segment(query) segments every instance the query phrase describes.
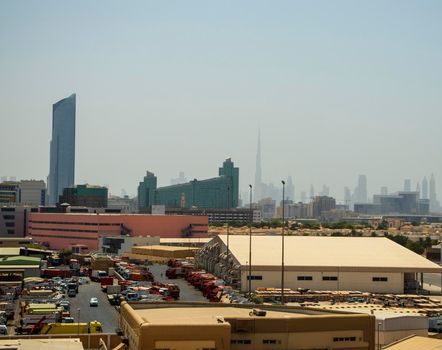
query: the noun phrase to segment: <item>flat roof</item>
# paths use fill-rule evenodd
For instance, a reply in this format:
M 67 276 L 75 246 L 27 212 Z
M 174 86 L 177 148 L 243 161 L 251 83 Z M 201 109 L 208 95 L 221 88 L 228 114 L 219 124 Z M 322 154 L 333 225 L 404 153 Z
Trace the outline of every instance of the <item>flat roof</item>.
M 0 248 L 0 256 L 19 256 L 20 254 L 20 247 L 4 247 Z
M 302 318 L 309 315 L 303 314 L 299 314 L 287 312 L 266 311 L 266 316 L 250 316 L 251 308 L 221 307 L 173 307 L 169 308 L 135 309 L 133 310 L 146 322 L 157 325 L 158 324 L 172 324 L 176 325 L 199 324 L 214 324 L 218 323 L 218 318 L 221 317 L 225 319 L 230 318 L 252 318 L 267 319 L 271 318 L 275 319 L 288 318 Z
M 442 350 L 442 340 L 433 338 L 418 336 L 412 336 L 393 343 L 383 348 L 383 349 L 396 350 Z
M 150 251 L 151 250 L 171 251 L 183 251 L 196 250 L 199 248 L 189 247 L 167 246 L 168 245 L 150 245 L 148 246 L 133 246 L 133 250 L 135 247 L 138 251 L 138 249 Z
M 289 270 L 309 269 L 313 270 L 372 271 L 384 271 L 442 273 L 442 267 L 434 263 L 385 237 L 328 237 L 306 236 L 285 236 L 285 267 Z M 255 270 L 260 267 L 268 270 L 276 267 L 280 269 L 281 261 L 281 236 L 265 235 L 261 236 L 252 236 L 252 264 Z M 240 264 L 244 266 L 248 265 L 249 255 L 249 235 L 230 235 L 229 242 L 229 249 Z M 221 235 L 213 239 L 220 239 L 226 246 L 227 236 Z
M 0 346 L 2 349 L 27 350 L 57 350 L 61 349 L 68 350 L 85 350 L 79 338 L 75 338 L 71 339 L 66 338 L 62 339 L 37 339 L 14 339 L 0 340 Z
M 163 243 L 207 243 L 213 239 L 211 238 L 164 238 L 160 237 L 160 242 Z

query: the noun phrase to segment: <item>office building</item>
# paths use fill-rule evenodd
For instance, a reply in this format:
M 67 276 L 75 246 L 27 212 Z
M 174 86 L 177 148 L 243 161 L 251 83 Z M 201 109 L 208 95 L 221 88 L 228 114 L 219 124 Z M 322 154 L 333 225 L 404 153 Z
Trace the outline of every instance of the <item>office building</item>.
M 368 201 L 367 188 L 367 180 L 366 175 L 359 175 L 358 180 L 358 184 L 356 188 L 355 189 L 353 196 L 353 203 L 367 203 Z
M 257 206 L 258 210 L 261 212 L 261 216 L 263 220 L 269 220 L 275 218 L 276 210 L 276 201 L 269 197 L 268 198 L 264 198 L 258 201 Z
M 29 208 L 19 207 L 15 206 L 4 206 L 0 207 L 0 237 L 25 237 L 27 232 L 27 223 L 28 215 L 31 209 Z
M 59 101 L 53 105 L 52 125 L 52 138 L 50 144 L 50 169 L 48 179 L 48 189 L 49 205 L 55 205 L 62 194 L 64 188 L 75 185 L 75 136 L 76 114 L 76 94 L 72 95 Z
M 46 199 L 46 183 L 42 180 L 21 180 L 19 183 L 19 201 L 20 205 L 27 206 L 44 206 Z
M 107 207 L 110 209 L 115 209 L 120 210 L 121 213 L 137 213 L 138 211 L 138 206 L 137 199 L 135 198 L 130 198 L 127 194 L 122 197 L 110 195 L 108 199 L 108 203 Z
M 72 187 L 67 187 L 63 189 L 63 193 L 60 197 L 58 202 L 59 204 L 66 203 L 72 206 L 81 206 L 93 208 L 107 208 L 108 202 L 108 188 L 100 186 L 82 185 L 77 185 Z
M 429 189 L 430 211 L 433 212 L 439 211 L 440 210 L 440 206 L 438 201 L 437 200 L 436 187 L 436 183 L 435 179 L 434 174 L 432 174 L 430 179 L 429 188 Z
M 411 180 L 409 179 L 405 179 L 404 182 L 404 192 L 410 192 L 411 190 Z
M 422 181 L 422 193 L 421 198 L 424 199 L 429 199 L 428 192 L 428 181 L 426 175 Z
M 127 214 L 75 213 L 43 213 L 31 212 L 29 215 L 28 234 L 37 242 L 53 249 L 61 249 L 79 245 L 84 246 L 88 252 L 98 250 L 99 236 L 114 236 L 129 235 L 134 237 L 138 236 L 181 237 L 207 237 L 208 221 L 207 216 L 187 216 Z
M 292 177 L 290 176 L 288 176 L 285 191 L 285 198 L 282 199 L 285 200 L 289 200 L 294 201 L 295 199 L 295 188 Z
M 231 159 L 228 157 L 218 171 L 218 177 L 204 180 L 195 180 L 182 184 L 157 188 L 157 178 L 153 173 L 147 172 L 143 180 L 138 187 L 138 200 L 140 212 L 148 212 L 153 205 L 164 205 L 168 208 L 190 208 L 194 207 L 201 208 L 235 208 L 238 206 L 239 184 L 239 168 L 235 167 Z
M 18 182 L 14 182 L 8 181 L 10 182 L 4 182 L 0 183 L 0 205 L 6 206 L 19 204 L 19 184 Z
M 232 208 L 228 209 L 208 208 L 165 208 L 165 214 L 170 215 L 183 215 L 206 216 L 208 217 L 209 224 L 216 223 L 242 223 L 259 222 L 262 220 L 255 221 L 259 218 L 261 218 L 261 212 L 257 209 L 252 209 L 252 211 L 248 208 Z
M 418 282 L 417 273 L 442 273 L 442 267 L 432 262 L 387 238 L 382 237 L 331 237 L 309 236 L 286 236 L 285 241 L 285 287 L 296 291 L 299 287 L 314 290 L 339 290 L 381 293 L 402 293 L 413 290 Z M 229 241 L 229 261 L 226 260 L 227 236 L 219 235 L 206 245 L 195 257 L 198 266 L 224 279 L 229 280 L 243 292 L 248 291 L 249 273 L 249 236 L 231 235 Z M 252 236 L 252 250 L 251 283 L 252 291 L 259 287 L 270 288 L 281 288 L 281 237 L 272 235 L 260 236 Z
M 159 303 L 129 304 L 124 301 L 121 305 L 121 328 L 128 350 L 184 349 L 189 350 L 235 350 L 245 349 L 264 350 L 272 349 L 277 350 L 340 349 L 375 350 L 375 320 L 372 315 L 341 313 L 320 310 L 313 312 L 307 309 L 284 306 L 226 304 L 218 303 Z
M 308 204 L 307 209 L 307 217 L 314 218 L 321 218 L 323 212 L 329 211 L 335 209 L 336 207 L 336 201 L 334 198 L 326 196 L 315 196 L 312 201 Z

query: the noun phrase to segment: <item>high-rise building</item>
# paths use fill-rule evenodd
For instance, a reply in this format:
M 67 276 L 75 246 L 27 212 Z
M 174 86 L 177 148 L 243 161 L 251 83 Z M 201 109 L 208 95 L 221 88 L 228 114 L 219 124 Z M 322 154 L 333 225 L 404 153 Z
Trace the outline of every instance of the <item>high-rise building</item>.
M 386 186 L 382 186 L 381 189 L 381 195 L 388 195 L 388 187 Z
M 307 196 L 305 191 L 301 191 L 300 196 L 301 203 L 307 203 Z
M 257 149 L 256 160 L 255 179 L 255 183 L 253 188 L 254 192 L 254 200 L 257 201 L 263 198 L 263 193 L 262 173 L 261 164 L 261 145 L 260 130 L 258 133 L 258 140 Z
M 310 198 L 311 200 L 315 197 L 315 193 L 313 184 L 311 184 L 310 189 Z
M 73 186 L 75 183 L 75 138 L 76 112 L 76 94 L 72 95 L 59 101 L 53 105 L 52 127 L 52 139 L 50 143 L 50 169 L 48 179 L 48 189 L 49 205 L 55 205 L 62 194 L 64 188 Z
M 353 202 L 356 203 L 367 203 L 368 199 L 367 190 L 367 180 L 366 175 L 359 175 L 358 180 L 358 184 L 356 188 L 355 189 L 353 196 Z
M 288 176 L 287 183 L 285 191 L 285 198 L 283 199 L 286 199 L 294 201 L 295 197 L 295 189 L 293 181 L 291 176 Z
M 432 174 L 430 179 L 429 188 L 429 198 L 430 202 L 429 207 L 430 205 L 430 211 L 434 212 L 439 210 L 439 204 L 437 200 L 436 187 L 436 183 L 435 179 L 434 174 Z
M 171 179 L 171 185 L 183 184 L 183 183 L 187 182 L 187 180 L 184 174 L 185 173 L 181 171 L 179 174 L 178 178 Z
M 4 182 L 0 183 L 0 205 L 6 206 L 7 205 L 11 205 L 13 206 L 19 204 L 19 184 L 18 182 L 6 181 L 8 182 Z
M 346 186 L 345 188 L 344 186 L 344 204 L 350 207 L 351 201 L 351 193 L 350 189 Z
M 194 207 L 199 208 L 235 208 L 238 206 L 239 188 L 239 168 L 235 167 L 231 159 L 229 157 L 218 170 L 218 177 L 202 180 L 195 179 L 187 183 L 157 188 L 157 177 L 152 173 L 148 172 L 138 187 L 138 194 L 139 210 L 143 212 L 148 211 L 154 205 L 163 205 L 167 208 L 190 208 Z
M 421 192 L 421 189 L 419 181 L 418 180 L 416 187 L 416 193 L 417 191 L 420 195 Z
M 421 198 L 424 199 L 428 199 L 428 181 L 426 177 L 427 176 L 425 176 L 422 182 L 422 191 Z
M 410 192 L 411 190 L 411 180 L 409 179 L 405 179 L 404 182 L 404 191 L 406 192 Z

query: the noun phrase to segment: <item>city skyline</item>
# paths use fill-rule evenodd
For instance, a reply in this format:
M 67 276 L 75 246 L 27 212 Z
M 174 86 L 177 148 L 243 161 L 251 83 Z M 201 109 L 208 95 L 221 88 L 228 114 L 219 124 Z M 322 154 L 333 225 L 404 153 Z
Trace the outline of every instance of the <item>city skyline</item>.
M 1 2 L 0 43 L 4 49 L 0 67 L 3 83 L 0 87 L 0 112 L 2 124 L 0 147 L 11 151 L 0 153 L 1 175 L 45 180 L 49 166 L 50 105 L 73 91 L 77 92 L 77 130 L 76 183 L 109 184 L 111 193 L 120 193 L 123 188 L 132 196 L 145 169 L 155 169 L 163 187 L 182 170 L 188 179 L 211 177 L 219 159 L 231 157 L 241 170 L 240 189 L 245 189 L 255 178 L 256 134 L 261 129 L 262 155 L 262 182 L 279 185 L 282 179 L 292 176 L 297 199 L 313 185 L 317 189 L 330 187 L 330 195 L 341 198 L 345 187 L 354 190 L 358 175 L 366 174 L 368 195 L 379 192 L 384 185 L 392 192 L 402 189 L 404 179 L 412 179 L 413 189 L 424 176 L 434 172 L 436 183 L 442 183 L 442 164 L 435 160 L 442 143 L 438 133 L 442 125 L 440 94 L 442 87 L 439 64 L 442 53 L 437 39 L 442 32 L 439 15 L 442 5 L 436 2 L 422 3 L 402 2 L 359 4 L 344 2 L 332 5 L 324 1 L 318 6 L 308 3 L 281 2 L 279 7 L 255 2 L 251 16 L 249 3 L 235 4 L 235 11 L 224 5 L 192 2 L 172 9 L 165 4 L 135 3 L 131 8 L 111 1 L 105 11 L 97 3 L 59 4 L 43 1 L 24 6 L 11 2 Z M 66 30 L 62 33 L 52 31 L 61 26 Z M 89 11 L 83 11 L 81 4 L 88 6 Z M 11 147 L 19 142 L 22 147 Z

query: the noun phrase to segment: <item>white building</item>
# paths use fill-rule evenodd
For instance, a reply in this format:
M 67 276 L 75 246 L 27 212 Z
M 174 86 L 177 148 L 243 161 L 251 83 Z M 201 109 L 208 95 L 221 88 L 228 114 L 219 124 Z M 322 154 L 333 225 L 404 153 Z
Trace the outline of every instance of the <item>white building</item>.
M 21 205 L 28 206 L 34 206 L 45 205 L 46 195 L 46 183 L 42 180 L 22 180 L 19 184 L 19 201 Z
M 442 268 L 438 265 L 386 238 L 376 237 L 329 237 L 285 236 L 284 276 L 286 289 L 306 288 L 314 290 L 347 290 L 386 293 L 403 293 L 408 290 L 415 290 L 418 283 L 418 273 L 442 273 Z M 249 261 L 249 236 L 229 236 L 229 263 L 226 258 L 227 236 L 217 236 L 196 255 L 197 262 L 206 269 L 233 284 L 237 284 L 243 292 L 248 291 Z M 268 236 L 252 236 L 251 288 L 266 287 L 281 288 L 281 236 Z

